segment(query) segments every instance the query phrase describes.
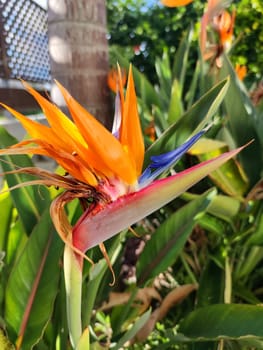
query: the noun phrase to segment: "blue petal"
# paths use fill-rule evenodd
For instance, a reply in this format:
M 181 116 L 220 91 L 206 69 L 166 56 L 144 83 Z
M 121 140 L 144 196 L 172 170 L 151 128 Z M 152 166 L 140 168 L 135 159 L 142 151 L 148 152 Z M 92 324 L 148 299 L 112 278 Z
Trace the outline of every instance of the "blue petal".
M 195 143 L 196 143 L 199 138 L 210 128 L 211 124 L 205 128 L 192 137 L 183 144 L 176 149 L 172 151 L 159 155 L 151 157 L 151 162 L 147 168 L 143 172 L 139 179 L 139 183 L 140 187 L 146 186 L 150 183 L 161 174 L 175 164 L 190 147 Z

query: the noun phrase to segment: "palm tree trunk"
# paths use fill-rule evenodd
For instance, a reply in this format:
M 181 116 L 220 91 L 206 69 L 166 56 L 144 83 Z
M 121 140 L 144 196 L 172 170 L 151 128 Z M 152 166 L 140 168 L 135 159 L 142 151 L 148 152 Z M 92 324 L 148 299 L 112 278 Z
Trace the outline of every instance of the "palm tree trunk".
M 48 21 L 49 47 L 51 70 L 51 75 L 63 84 L 77 100 L 102 122 L 107 126 L 111 125 L 110 101 L 108 88 L 106 82 L 108 67 L 108 45 L 106 37 L 106 9 L 105 0 L 49 0 L 48 5 Z M 53 101 L 63 108 L 65 105 L 55 85 L 53 84 L 51 94 Z

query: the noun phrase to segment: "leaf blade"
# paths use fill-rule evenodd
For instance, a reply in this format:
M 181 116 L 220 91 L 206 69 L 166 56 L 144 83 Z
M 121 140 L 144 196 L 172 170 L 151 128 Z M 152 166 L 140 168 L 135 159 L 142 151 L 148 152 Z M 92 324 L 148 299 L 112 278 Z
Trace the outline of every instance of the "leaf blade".
M 27 243 L 16 264 L 13 268 L 8 281 L 6 291 L 6 301 L 5 318 L 9 328 L 14 337 L 18 337 L 18 343 L 22 343 L 25 348 L 30 349 L 39 339 L 51 315 L 56 294 L 59 276 L 60 272 L 59 265 L 60 252 L 62 251 L 62 243 L 56 234 L 49 215 L 49 210 L 46 210 L 38 224 L 30 236 Z
M 41 191 L 36 187 L 31 186 L 23 187 L 23 186 L 11 192 L 11 197 L 18 211 L 24 227 L 28 235 L 31 232 L 34 226 L 39 220 L 43 211 L 49 203 L 49 197 L 48 190 L 41 186 Z M 5 161 L 0 162 L 3 172 L 13 171 L 17 167 L 30 167 L 34 166 L 30 158 L 25 155 L 21 155 L 17 156 L 4 156 L 0 157 Z M 35 178 L 25 174 L 7 174 L 5 177 L 10 188 L 18 184 L 22 184 Z M 8 133 L 4 128 L 0 127 L 0 148 L 7 148 L 18 141 Z
M 195 219 L 196 215 L 203 211 L 209 205 L 210 201 L 207 194 L 206 195 L 190 202 L 171 215 L 165 222 L 161 224 L 146 245 L 138 261 L 137 266 L 138 281 L 139 285 L 146 283 L 151 278 L 166 270 L 170 266 L 172 266 L 182 250 L 196 223 Z
M 263 310 L 262 306 L 238 304 L 216 304 L 214 305 L 206 306 L 198 309 L 189 314 L 181 323 L 179 328 L 179 332 L 183 333 L 185 336 L 195 341 L 199 339 L 210 340 L 222 339 L 223 338 L 237 339 L 249 336 L 263 338 L 263 331 L 262 327 L 263 317 Z
M 205 124 L 209 122 L 212 117 L 221 103 L 227 91 L 229 83 L 229 80 L 225 79 L 216 85 L 203 96 L 179 119 L 174 123 L 150 146 L 145 154 L 144 166 L 145 168 L 150 161 L 150 157 L 153 155 L 164 153 L 176 148 L 181 144 L 197 129 L 199 131 L 203 128 Z

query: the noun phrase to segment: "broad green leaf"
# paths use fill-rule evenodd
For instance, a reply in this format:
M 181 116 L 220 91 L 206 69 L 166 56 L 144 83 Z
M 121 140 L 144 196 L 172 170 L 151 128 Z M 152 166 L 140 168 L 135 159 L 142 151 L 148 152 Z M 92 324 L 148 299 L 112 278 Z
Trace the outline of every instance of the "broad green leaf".
M 160 273 L 164 271 L 175 262 L 178 256 L 181 252 L 195 225 L 196 221 L 196 216 L 206 209 L 211 199 L 212 193 L 208 195 L 206 194 L 182 207 L 168 218 L 165 222 L 160 225 L 146 245 L 137 263 L 137 276 L 139 284 L 143 284 Z
M 223 195 L 218 195 L 214 197 L 207 209 L 207 213 L 208 212 L 213 215 L 226 221 L 228 221 L 237 215 L 239 211 L 240 207 L 240 201 L 239 201 L 235 198 Z
M 221 103 L 226 93 L 229 84 L 229 80 L 224 80 L 219 83 L 210 90 L 195 103 L 177 122 L 173 124 L 150 146 L 145 155 L 145 159 L 144 163 L 146 167 L 150 161 L 150 157 L 153 155 L 164 153 L 174 149 L 185 141 L 193 132 L 202 128 L 205 124 L 209 122 Z
M 249 284 L 245 283 L 245 285 L 243 280 L 241 283 L 238 281 L 234 281 L 233 286 L 233 295 L 237 296 L 239 299 L 240 300 L 247 302 L 245 303 L 254 304 L 261 304 L 261 301 L 257 295 L 255 295 L 254 290 L 251 290 L 249 286 Z
M 121 348 L 128 340 L 132 339 L 145 324 L 149 319 L 151 314 L 151 310 L 149 310 L 143 314 L 133 325 L 124 335 L 117 343 L 114 347 L 113 350 L 117 350 Z
M 173 78 L 177 79 L 179 82 L 182 89 L 184 88 L 184 84 L 186 73 L 188 61 L 189 52 L 193 35 L 193 30 L 192 25 L 187 32 L 184 35 L 177 50 L 174 58 L 173 73 Z
M 197 86 L 198 82 L 198 79 L 200 75 L 200 61 L 197 61 L 196 65 L 192 79 L 189 89 L 186 94 L 185 101 L 186 99 L 187 105 L 187 109 L 189 109 L 191 105 L 192 105 L 196 95 Z
M 28 186 L 26 187 L 21 187 L 12 191 L 11 194 L 12 199 L 21 219 L 27 234 L 30 234 L 34 226 L 39 220 L 42 213 L 49 203 L 49 196 L 47 188 L 36 186 Z M 16 155 L 14 156 L 2 156 L 1 159 L 0 164 L 4 172 L 12 171 L 18 167 L 32 167 L 33 163 L 29 157 L 24 155 Z M 24 174 L 5 175 L 9 187 L 10 187 L 35 179 L 34 177 Z M 17 140 L 9 134 L 4 128 L 0 127 L 0 148 L 6 148 L 18 142 Z
M 226 226 L 226 225 L 223 221 L 216 217 L 212 215 L 210 215 L 206 210 L 206 213 L 200 217 L 198 219 L 198 225 L 199 225 L 204 229 L 209 232 L 216 234 L 220 237 L 221 237 L 223 232 L 225 232 Z
M 245 259 L 242 259 L 239 263 L 238 268 L 236 268 L 234 272 L 236 280 L 237 279 L 241 279 L 241 278 L 245 279 L 249 278 L 250 275 L 257 266 L 263 259 L 263 247 L 261 246 L 252 246 L 249 250 L 248 248 L 248 253 L 246 254 Z
M 12 265 L 14 261 L 16 261 L 17 258 L 23 249 L 25 244 L 26 244 L 28 237 L 25 232 L 24 229 L 23 225 L 20 219 L 15 216 L 11 225 L 7 236 L 6 249 L 6 262 L 8 265 Z
M 168 105 L 169 101 L 171 92 L 172 79 L 170 65 L 169 57 L 166 51 L 164 51 L 162 58 L 156 58 L 156 61 L 155 66 L 159 84 L 159 93 L 162 97 L 162 98 Z
M 155 129 L 157 137 L 161 137 L 160 136 L 163 132 L 163 130 L 167 129 L 169 125 L 168 124 L 167 118 L 167 114 L 166 110 L 165 113 L 163 110 L 156 106 L 153 106 L 151 110 L 151 114 L 153 118 L 154 122 Z
M 13 340 L 17 338 L 17 342 L 22 344 L 22 349 L 28 350 L 39 341 L 48 322 L 51 317 L 55 298 L 57 294 L 58 282 L 60 272 L 59 261 L 61 257 L 62 247 L 62 243 L 57 235 L 50 219 L 49 210 L 46 210 L 30 236 L 26 245 L 23 251 L 12 270 L 8 282 L 6 290 L 6 298 L 5 319 L 7 323 L 9 332 L 13 335 Z
M 252 185 L 256 183 L 259 180 L 263 165 L 263 159 L 262 152 L 263 148 L 262 139 L 262 135 L 259 135 L 257 130 L 258 126 L 258 116 L 254 107 L 238 78 L 228 58 L 224 56 L 224 63 L 221 69 L 219 70 L 221 79 L 230 75 L 231 81 L 228 92 L 225 98 L 224 103 L 227 114 L 227 118 L 229 122 L 230 130 L 236 142 L 237 146 L 248 142 L 253 139 L 254 141 L 250 147 L 245 150 L 240 157 L 243 165 Z
M 262 326 L 263 322 L 263 306 L 236 304 L 218 304 L 216 305 L 212 305 L 200 308 L 190 313 L 181 323 L 179 328 L 179 332 L 192 341 L 205 340 L 230 339 L 240 339 L 256 337 L 263 338 L 263 330 Z
M 11 222 L 13 209 L 12 200 L 11 202 L 10 194 L 6 192 L 7 193 L 0 194 L 0 209 L 1 207 L 0 214 L 0 224 L 1 222 L 0 229 L 0 251 L 2 250 L 6 250 L 7 246 L 8 234 Z
M 204 268 L 202 272 L 201 278 L 199 283 L 199 287 L 197 291 L 197 307 L 202 307 L 213 304 L 222 303 L 224 300 L 224 288 L 225 284 L 224 281 L 225 277 L 224 270 L 219 267 L 213 260 L 209 259 Z
M 168 121 L 169 125 L 170 125 L 176 122 L 182 115 L 184 111 L 184 110 L 182 102 L 182 94 L 181 87 L 176 79 L 175 79 L 172 86 L 171 96 L 170 101 L 168 113 Z
M 232 159 L 221 167 L 216 170 L 209 175 L 213 180 L 218 187 L 226 193 L 232 196 L 241 198 L 248 189 L 248 180 L 244 172 L 241 167 L 236 160 Z M 228 151 L 228 146 L 224 143 L 220 141 L 205 138 L 201 138 L 203 139 L 197 141 L 195 145 L 190 149 L 190 154 L 197 156 L 200 161 L 204 161 L 215 157 Z
M 246 243 L 249 245 L 258 245 L 262 246 L 263 244 L 263 205 L 260 206 L 258 214 L 255 220 L 255 227 L 253 231 L 253 233 L 249 238 Z

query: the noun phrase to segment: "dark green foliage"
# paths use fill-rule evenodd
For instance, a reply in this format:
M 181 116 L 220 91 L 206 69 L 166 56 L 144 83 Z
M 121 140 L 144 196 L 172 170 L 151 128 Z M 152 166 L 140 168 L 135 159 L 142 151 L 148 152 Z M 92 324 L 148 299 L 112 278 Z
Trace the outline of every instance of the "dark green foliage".
M 139 69 L 149 77 L 152 81 L 156 82 L 156 78 L 154 69 L 156 58 L 162 56 L 164 48 L 172 58 L 176 50 L 182 37 L 183 32 L 189 27 L 191 23 L 196 23 L 200 17 L 202 13 L 205 1 L 196 1 L 187 7 L 173 8 L 168 8 L 163 6 L 156 0 L 152 6 L 147 5 L 147 1 L 143 0 L 139 1 L 131 0 L 112 0 L 107 1 L 109 41 L 110 45 L 116 45 L 120 46 L 131 62 Z
M 195 1 L 186 7 L 172 8 L 163 7 L 158 0 L 152 1 L 151 5 L 147 5 L 147 0 L 107 0 L 109 41 L 110 45 L 118 45 L 130 61 L 138 68 L 142 71 L 154 82 L 156 82 L 156 78 L 154 69 L 156 57 L 161 57 L 165 47 L 172 58 L 179 43 L 183 33 L 191 23 L 194 24 L 199 23 L 201 17 L 206 3 L 204 0 L 199 0 Z M 261 79 L 262 75 L 263 58 L 262 54 L 263 36 L 263 29 L 261 21 L 263 14 L 263 2 L 260 0 L 234 0 L 231 9 L 236 9 L 236 19 L 234 31 L 234 46 L 231 51 L 232 59 L 234 63 L 244 64 L 248 66 L 248 75 L 246 80 L 251 84 Z M 194 43 L 197 47 L 198 39 L 198 27 L 197 25 Z M 193 63 L 197 57 L 197 52 L 191 52 L 191 59 Z M 141 46 L 141 48 L 134 51 L 134 47 Z
M 252 84 L 257 80 L 262 79 L 263 55 L 262 57 L 263 35 L 262 19 L 263 13 L 263 2 L 260 0 L 235 0 L 234 2 L 236 10 L 235 36 L 238 40 L 231 54 L 233 61 L 238 63 L 248 65 L 248 73 L 247 80 Z

